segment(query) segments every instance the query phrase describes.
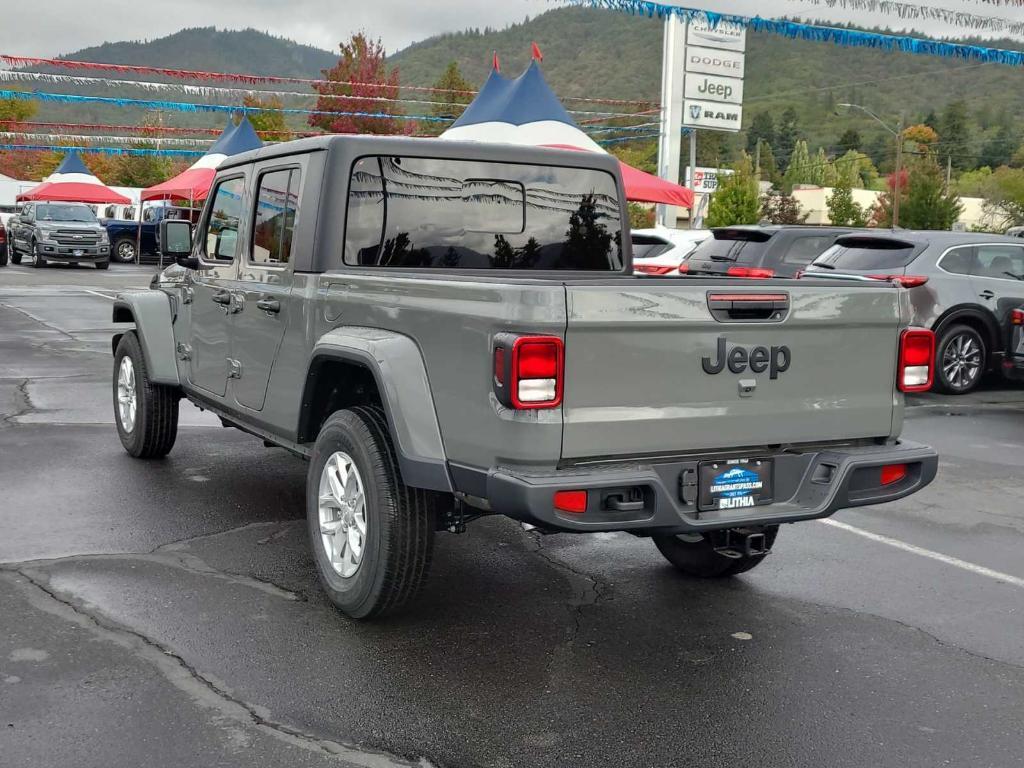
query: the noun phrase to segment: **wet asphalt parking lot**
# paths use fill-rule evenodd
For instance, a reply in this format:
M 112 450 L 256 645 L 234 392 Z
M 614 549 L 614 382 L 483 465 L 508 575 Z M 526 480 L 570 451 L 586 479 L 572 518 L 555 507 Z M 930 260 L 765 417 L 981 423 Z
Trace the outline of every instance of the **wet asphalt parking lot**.
M 937 482 L 911 499 L 783 528 L 771 557 L 757 570 L 728 582 L 694 582 L 677 574 L 646 540 L 620 535 L 540 537 L 503 518 L 478 521 L 464 535 L 440 535 L 430 585 L 414 611 L 383 623 L 355 624 L 332 610 L 318 588 L 301 521 L 305 463 L 219 423 L 184 402 L 178 442 L 166 461 L 138 462 L 123 453 L 111 421 L 110 304 L 117 289 L 148 284 L 152 268 L 113 265 L 110 270 L 0 268 L 0 765 L 7 766 L 553 766 L 814 766 L 1024 766 L 1024 390 L 994 384 L 967 398 L 916 398 L 908 412 L 905 435 L 937 446 L 942 458 Z

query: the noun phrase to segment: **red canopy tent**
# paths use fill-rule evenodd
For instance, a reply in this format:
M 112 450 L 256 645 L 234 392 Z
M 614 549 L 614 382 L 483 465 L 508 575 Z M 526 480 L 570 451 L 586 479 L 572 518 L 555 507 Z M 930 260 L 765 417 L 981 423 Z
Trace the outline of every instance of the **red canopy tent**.
M 598 152 L 606 152 L 579 127 L 547 84 L 537 62 L 539 53 L 535 48 L 533 61 L 519 77 L 513 79 L 502 76 L 495 65 L 488 79 L 475 98 L 456 121 L 440 136 L 445 139 L 469 141 L 488 141 Z M 662 204 L 692 208 L 694 196 L 692 190 L 649 174 L 620 161 L 627 200 Z
M 106 186 L 94 175 L 87 168 L 76 151 L 69 151 L 56 171 L 36 186 L 16 196 L 16 201 L 79 202 L 93 204 L 129 204 L 133 202 L 127 197 Z

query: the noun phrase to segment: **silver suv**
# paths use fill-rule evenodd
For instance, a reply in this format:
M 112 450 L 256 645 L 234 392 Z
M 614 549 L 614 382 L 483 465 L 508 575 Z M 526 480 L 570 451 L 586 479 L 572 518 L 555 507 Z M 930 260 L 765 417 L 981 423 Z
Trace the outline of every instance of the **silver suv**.
M 1024 245 L 1019 238 L 967 233 L 897 230 L 849 235 L 841 238 L 810 265 L 805 273 L 808 277 L 854 275 L 897 280 L 909 290 L 914 314 L 911 324 L 934 330 L 937 339 L 935 388 L 951 394 L 965 394 L 977 386 L 986 370 L 997 369 L 1006 354 L 1006 328 L 1013 310 L 1024 305 Z

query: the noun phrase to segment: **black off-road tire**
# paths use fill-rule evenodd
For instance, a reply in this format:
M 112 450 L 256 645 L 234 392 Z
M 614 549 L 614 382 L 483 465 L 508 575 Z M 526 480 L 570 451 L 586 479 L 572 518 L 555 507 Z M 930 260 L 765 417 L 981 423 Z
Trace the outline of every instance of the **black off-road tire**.
M 20 252 L 15 247 L 12 240 L 9 244 L 10 252 L 10 257 L 11 263 L 16 265 L 20 265 L 22 260 L 22 256 Z
M 136 238 L 120 237 L 111 244 L 111 258 L 119 263 L 135 263 L 136 259 Z M 130 258 L 125 258 L 122 254 L 122 244 L 129 246 L 131 251 Z
M 768 554 L 731 558 L 715 551 L 711 543 L 703 536 L 698 540 L 686 540 L 692 537 L 681 538 L 676 536 L 653 536 L 653 540 L 660 553 L 679 571 L 689 576 L 700 578 L 722 578 L 734 576 L 749 571 L 758 565 L 766 558 Z M 777 536 L 778 525 L 765 528 L 766 545 L 770 550 Z
M 33 262 L 32 264 L 33 268 L 38 268 L 45 267 L 47 263 L 44 257 L 40 254 L 37 242 L 33 240 L 31 246 L 31 254 L 33 258 Z
M 361 406 L 333 413 L 324 424 L 316 440 L 307 478 L 307 525 L 314 559 L 322 586 L 332 603 L 342 612 L 354 619 L 368 619 L 395 613 L 415 600 L 427 578 L 432 558 L 437 513 L 433 493 L 406 486 L 403 482 L 384 413 L 379 407 Z M 333 568 L 322 541 L 319 516 L 319 487 L 325 465 L 335 452 L 344 452 L 351 458 L 362 480 L 366 514 L 366 532 L 362 559 L 356 572 L 345 579 Z
M 935 352 L 935 371 L 933 388 L 941 392 L 956 395 L 966 394 L 974 390 L 979 385 L 983 378 L 988 364 L 989 354 L 988 345 L 984 337 L 975 329 L 967 325 L 955 324 L 945 329 L 937 340 Z M 980 350 L 980 367 L 973 379 L 957 381 L 947 375 L 944 364 L 947 349 L 961 338 L 969 340 Z
M 144 459 L 161 458 L 167 455 L 175 444 L 178 422 L 180 393 L 176 387 L 155 384 L 150 379 L 141 345 L 134 331 L 128 331 L 120 338 L 114 358 L 113 379 L 113 394 L 114 420 L 122 445 L 131 456 Z M 135 373 L 136 415 L 131 431 L 126 430 L 119 412 L 118 389 L 118 378 L 122 360 L 129 356 Z
M 109 269 L 109 265 L 110 263 L 108 259 L 103 261 L 99 261 L 95 262 L 95 268 L 99 270 L 105 270 Z
M 2 250 L 0 250 L 0 267 L 7 266 L 9 257 L 8 252 L 10 248 L 5 248 Z

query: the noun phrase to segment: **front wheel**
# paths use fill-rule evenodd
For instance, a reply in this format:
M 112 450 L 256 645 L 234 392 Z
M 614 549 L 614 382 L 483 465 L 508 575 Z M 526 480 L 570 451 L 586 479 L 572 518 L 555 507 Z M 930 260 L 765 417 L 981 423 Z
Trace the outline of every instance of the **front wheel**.
M 136 259 L 136 242 L 134 238 L 120 238 L 113 244 L 113 253 L 115 260 L 121 263 L 134 263 Z
M 11 241 L 10 248 L 10 259 L 11 263 L 16 265 L 20 265 L 22 260 L 22 254 L 19 252 Z
M 32 266 L 35 268 L 46 267 L 46 262 L 40 253 L 37 242 L 33 241 L 31 245 L 31 253 L 33 260 Z
M 107 270 L 109 267 L 109 260 L 95 262 L 95 268 L 101 270 Z
M 113 399 L 115 422 L 120 439 L 126 451 L 135 458 L 160 458 L 167 455 L 175 443 L 179 410 L 179 394 L 176 388 L 153 383 L 150 379 L 141 345 L 134 331 L 130 331 L 121 336 L 114 359 L 113 384 Z
M 944 392 L 957 395 L 968 393 L 977 387 L 983 375 L 987 359 L 987 348 L 981 334 L 972 327 L 965 325 L 954 325 L 947 329 L 939 339 L 936 352 L 936 380 L 937 388 Z
M 721 578 L 733 576 L 750 570 L 758 565 L 766 558 L 768 554 L 748 555 L 737 557 L 729 557 L 715 550 L 708 538 L 701 534 L 679 534 L 681 535 L 657 536 L 652 537 L 657 548 L 670 563 L 686 575 L 698 578 Z M 766 549 L 770 550 L 778 534 L 778 526 L 771 526 L 764 529 Z
M 375 407 L 358 407 L 334 413 L 324 424 L 315 443 L 307 480 L 307 524 L 318 575 L 329 600 L 342 612 L 357 620 L 393 613 L 414 600 L 426 580 L 431 561 L 437 511 L 428 492 L 406 486 L 402 480 L 383 411 Z

